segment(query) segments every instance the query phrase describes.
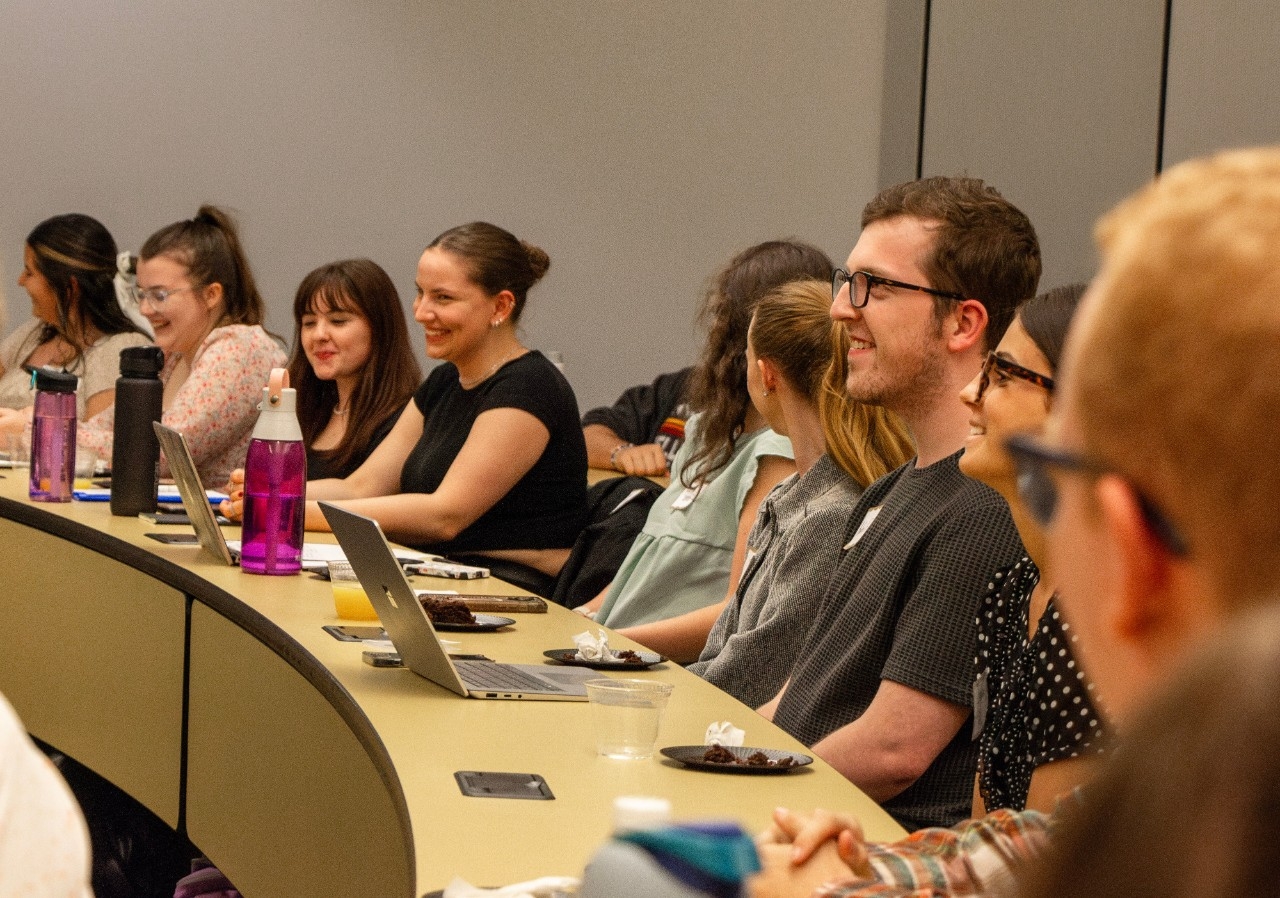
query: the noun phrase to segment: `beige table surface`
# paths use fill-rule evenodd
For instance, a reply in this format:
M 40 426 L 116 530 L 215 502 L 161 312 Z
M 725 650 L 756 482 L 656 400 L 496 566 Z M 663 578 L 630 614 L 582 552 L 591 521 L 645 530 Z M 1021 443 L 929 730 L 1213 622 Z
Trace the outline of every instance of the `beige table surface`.
M 112 677 L 154 690 L 162 678 L 162 711 L 147 723 L 163 750 L 157 752 L 158 782 L 120 770 L 131 754 L 104 773 L 132 792 L 147 790 L 164 809 L 179 806 L 177 824 L 230 875 L 247 897 L 299 894 L 421 894 L 459 875 L 475 883 L 498 884 L 546 874 L 576 874 L 609 832 L 612 798 L 638 793 L 670 798 L 677 819 L 732 818 L 754 832 L 765 825 L 774 806 L 839 808 L 859 815 L 870 839 L 897 839 L 903 832 L 884 812 L 823 762 L 784 775 L 748 776 L 688 770 L 667 760 L 615 761 L 595 756 L 587 703 L 473 700 L 459 697 L 406 670 L 374 668 L 361 662 L 362 644 L 338 642 L 320 628 L 338 621 L 329 585 L 310 576 L 260 577 L 217 564 L 195 547 L 166 546 L 146 538 L 147 531 L 185 531 L 112 516 L 106 503 L 39 504 L 27 502 L 21 472 L 8 472 L 0 487 L 0 531 L 8 561 L 40 551 L 43 560 L 23 586 L 57 591 L 67 582 L 86 605 L 97 601 L 97 590 L 128 575 L 147 575 L 126 592 L 148 594 L 166 613 L 131 608 L 117 621 L 138 634 L 135 657 L 110 656 L 100 663 L 123 665 Z M 746 731 L 748 745 L 803 751 L 802 746 L 739 702 L 672 663 L 638 675 L 671 682 L 676 686 L 658 739 L 659 746 L 701 743 L 708 722 L 728 719 Z M 18 711 L 27 720 L 56 721 L 32 732 L 52 742 L 74 731 L 91 767 L 111 733 L 79 703 L 68 701 L 59 672 L 41 668 L 35 675 L 0 673 L 0 690 L 18 689 Z M 460 651 L 481 652 L 502 662 L 546 663 L 542 650 L 568 647 L 589 622 L 553 605 L 546 615 L 519 614 L 514 628 L 494 633 L 454 634 Z M 452 776 L 465 769 L 542 774 L 556 797 L 552 802 L 466 798 Z M 479 593 L 499 591 L 500 581 L 451 581 L 415 576 L 415 587 Z M 39 607 L 39 595 L 0 604 L 10 632 L 23 610 Z M 68 570 L 49 557 L 51 538 L 82 554 Z M 174 695 L 187 701 L 182 733 L 172 734 Z M 186 658 L 186 684 L 173 683 L 175 653 Z M 184 604 L 185 632 L 174 631 L 172 605 Z M 65 598 L 56 626 L 68 624 Z M 173 797 L 175 746 L 180 774 Z M 155 654 L 165 662 L 154 670 L 148 659 Z

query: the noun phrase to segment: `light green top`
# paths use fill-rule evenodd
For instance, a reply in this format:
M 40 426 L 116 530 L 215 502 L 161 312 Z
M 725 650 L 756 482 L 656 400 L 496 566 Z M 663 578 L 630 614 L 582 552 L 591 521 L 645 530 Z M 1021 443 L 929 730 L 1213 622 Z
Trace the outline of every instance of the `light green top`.
M 607 627 L 620 628 L 665 619 L 710 605 L 726 597 L 741 510 L 755 479 L 760 456 L 794 458 L 790 440 L 766 427 L 738 438 L 732 460 L 700 488 L 691 502 L 678 509 L 688 494 L 679 476 L 698 441 L 696 414 L 686 422 L 686 439 L 672 464 L 671 485 L 656 500 L 640 533 L 618 572 L 596 619 Z

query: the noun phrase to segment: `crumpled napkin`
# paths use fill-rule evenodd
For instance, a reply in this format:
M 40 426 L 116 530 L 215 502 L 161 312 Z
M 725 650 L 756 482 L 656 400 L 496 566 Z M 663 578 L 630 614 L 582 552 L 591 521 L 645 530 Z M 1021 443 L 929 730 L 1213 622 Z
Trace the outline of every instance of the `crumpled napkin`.
M 705 745 L 719 744 L 723 747 L 741 747 L 744 743 L 745 731 L 733 726 L 731 721 L 712 722 L 707 728 L 704 740 Z
M 456 876 L 443 890 L 443 898 L 551 898 L 575 893 L 581 884 L 577 878 L 549 876 L 525 882 L 494 889 L 477 888 Z
M 607 635 L 604 630 L 598 630 L 594 636 L 588 631 L 578 634 L 573 637 L 574 642 L 577 647 L 577 658 L 586 661 L 605 661 L 612 660 L 614 656 L 608 645 Z

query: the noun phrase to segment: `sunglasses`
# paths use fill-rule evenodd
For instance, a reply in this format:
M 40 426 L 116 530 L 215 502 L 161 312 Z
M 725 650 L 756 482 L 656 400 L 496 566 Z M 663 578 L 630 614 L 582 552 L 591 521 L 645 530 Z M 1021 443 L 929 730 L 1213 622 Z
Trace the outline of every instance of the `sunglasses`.
M 1095 478 L 1110 474 L 1123 477 L 1119 472 L 1065 449 L 1051 447 L 1028 435 L 1015 435 L 1005 442 L 1016 466 L 1019 496 L 1040 525 L 1047 527 L 1053 519 L 1059 499 L 1058 488 L 1049 470 L 1053 469 Z M 1127 481 L 1134 492 L 1147 525 L 1169 552 L 1178 557 L 1186 557 L 1190 552 L 1188 544 L 1176 526 L 1150 499 L 1133 485 L 1131 481 Z

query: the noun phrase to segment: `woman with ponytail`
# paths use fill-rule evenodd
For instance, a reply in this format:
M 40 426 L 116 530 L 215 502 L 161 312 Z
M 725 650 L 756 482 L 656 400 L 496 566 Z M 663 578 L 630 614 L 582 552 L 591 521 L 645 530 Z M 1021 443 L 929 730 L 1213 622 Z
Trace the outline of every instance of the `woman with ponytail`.
M 348 476 L 308 482 L 307 529 L 329 530 L 315 500 L 334 500 L 360 514 L 375 518 L 390 536 L 404 544 L 491 569 L 496 576 L 543 595 L 551 595 L 551 586 L 586 519 L 586 450 L 573 391 L 564 376 L 541 353 L 523 346 L 517 328 L 530 288 L 542 278 L 551 263 L 546 253 L 494 224 L 475 222 L 446 230 L 428 245 L 417 264 L 414 317 L 423 327 L 428 357 L 447 363 L 436 366 L 404 408 L 391 431 L 369 458 Z M 223 508 L 234 517 L 241 512 L 239 484 Z
M 777 287 L 762 298 L 753 313 L 747 339 L 747 388 L 752 404 L 773 430 L 791 438 L 797 474 L 778 485 L 762 502 L 747 540 L 748 560 L 736 589 L 722 601 L 700 611 L 623 631 L 630 637 L 679 661 L 697 661 L 689 668 L 754 708 L 766 702 L 783 686 L 837 560 L 848 514 L 865 486 L 913 456 L 913 446 L 904 425 L 890 412 L 850 400 L 844 386 L 848 335 L 829 318 L 830 288 L 823 280 L 799 280 Z
M 202 205 L 195 218 L 171 224 L 150 236 L 140 249 L 133 299 L 153 329 L 156 344 L 164 351 L 163 423 L 185 434 L 202 479 L 208 484 L 224 484 L 233 468 L 242 465 L 258 412 L 257 406 L 273 367 L 283 367 L 287 359 L 279 343 L 262 326 L 265 311 L 234 222 L 221 208 Z M 83 429 L 80 444 L 93 449 L 101 459 L 111 455 L 113 415 L 107 413 Z

